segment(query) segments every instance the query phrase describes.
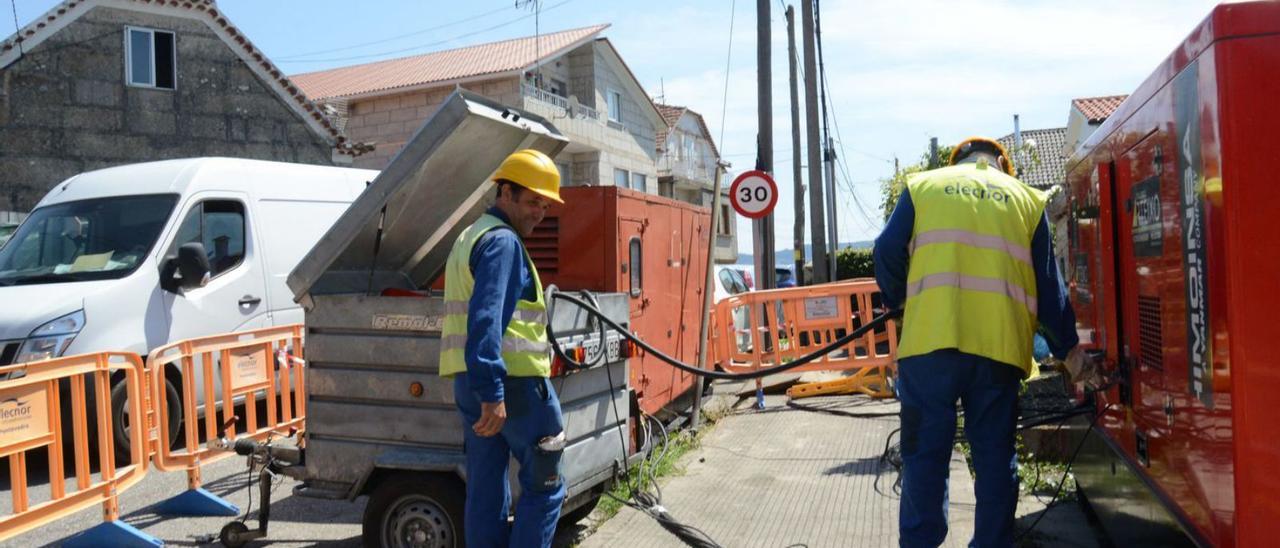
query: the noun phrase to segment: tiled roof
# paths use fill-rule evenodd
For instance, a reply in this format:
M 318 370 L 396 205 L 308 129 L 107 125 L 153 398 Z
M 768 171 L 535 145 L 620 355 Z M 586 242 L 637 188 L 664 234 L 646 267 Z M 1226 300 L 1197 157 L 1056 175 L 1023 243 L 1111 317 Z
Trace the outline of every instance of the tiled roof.
M 676 126 L 680 118 L 687 112 L 696 119 L 713 154 L 719 159 L 719 153 L 708 127 L 703 117 L 697 112 L 681 106 L 674 106 L 655 103 L 668 128 L 659 128 L 656 134 L 656 143 L 659 151 L 665 150 L 668 135 Z
M 335 142 L 339 152 L 358 155 L 366 145 L 351 145 L 327 116 L 301 92 L 299 88 L 258 49 L 218 10 L 215 0 L 132 0 L 131 4 L 144 11 L 155 11 L 180 9 L 203 14 L 207 24 L 233 49 L 238 48 L 242 58 L 263 77 L 267 84 L 285 100 L 293 103 L 305 120 L 324 136 Z M 0 42 L 0 69 L 7 65 L 6 57 L 24 48 L 32 48 L 96 6 L 112 4 L 99 0 L 67 0 L 55 6 L 27 26 Z
M 591 39 L 607 28 L 609 24 L 604 24 L 540 35 L 539 39 L 526 37 L 460 48 L 315 72 L 293 75 L 292 79 L 313 101 L 334 97 L 349 97 L 481 76 L 523 70 L 542 60 L 557 56 Z
M 1021 132 L 1024 145 L 1034 139 L 1035 145 L 1035 153 L 1013 151 L 1015 141 L 1013 133 L 997 139 L 1010 150 L 1015 157 L 1015 165 L 1022 165 L 1025 169 L 1030 164 L 1035 164 L 1022 172 L 1019 179 L 1032 187 L 1043 189 L 1063 183 L 1065 179 L 1065 170 L 1067 158 L 1065 153 L 1066 127 L 1049 129 L 1025 130 Z
M 1129 95 L 1117 95 L 1113 96 L 1082 98 L 1073 99 L 1072 102 L 1073 107 L 1079 110 L 1086 118 L 1089 123 L 1100 123 L 1106 120 L 1120 105 Z

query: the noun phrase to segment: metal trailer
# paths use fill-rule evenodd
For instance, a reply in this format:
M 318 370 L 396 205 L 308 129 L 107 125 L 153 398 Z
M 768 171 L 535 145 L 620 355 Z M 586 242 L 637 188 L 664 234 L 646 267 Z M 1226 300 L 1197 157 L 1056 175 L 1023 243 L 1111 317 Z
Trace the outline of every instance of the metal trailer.
M 1067 167 L 1070 256 L 1068 270 L 1082 343 L 1104 357 L 1105 368 L 1123 382 L 1095 396 L 1100 414 L 1074 469 L 1081 489 L 1116 545 L 1265 546 L 1274 543 L 1280 528 L 1280 473 L 1280 442 L 1275 434 L 1280 376 L 1276 372 L 1275 347 L 1280 338 L 1277 243 L 1280 196 L 1275 187 L 1275 133 L 1280 124 L 1280 2 L 1227 3 L 1217 7 L 1073 155 Z
M 372 496 L 364 517 L 365 544 L 451 546 L 462 527 L 464 488 L 463 424 L 455 407 L 451 381 L 437 376 L 444 299 L 436 292 L 424 297 L 400 296 L 431 285 L 441 274 L 455 237 L 485 210 L 492 194 L 489 178 L 509 152 L 532 147 L 554 156 L 567 142 L 546 119 L 458 90 L 434 114 L 301 262 L 286 281 L 305 310 L 307 375 L 306 404 L 308 410 L 302 462 L 283 471 L 304 481 L 295 491 L 304 496 L 350 500 L 363 495 Z M 551 321 L 568 348 L 583 348 L 588 359 L 607 351 L 599 366 L 552 378 L 561 399 L 568 444 L 562 461 L 569 492 L 563 515 L 572 520 L 586 514 L 634 449 L 630 448 L 627 347 L 616 333 L 602 333 L 581 310 L 565 307 L 552 310 Z M 628 305 L 624 295 L 596 295 L 611 319 L 628 322 Z M 514 491 L 517 466 L 513 461 L 511 477 Z

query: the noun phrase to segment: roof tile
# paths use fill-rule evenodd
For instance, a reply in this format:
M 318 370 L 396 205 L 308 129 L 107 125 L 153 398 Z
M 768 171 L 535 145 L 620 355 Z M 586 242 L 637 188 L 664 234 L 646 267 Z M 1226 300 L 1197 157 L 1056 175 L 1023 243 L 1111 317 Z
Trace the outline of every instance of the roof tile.
M 525 69 L 539 61 L 562 54 L 565 50 L 583 43 L 606 29 L 609 25 L 603 24 L 541 35 L 538 39 L 526 37 L 454 49 L 315 72 L 294 75 L 290 77 L 313 101 L 335 97 L 347 97 L 465 78 Z
M 1083 98 L 1072 99 L 1072 106 L 1085 115 L 1089 123 L 1100 123 L 1106 120 L 1123 102 L 1129 95 L 1117 95 L 1110 96 Z
M 1041 189 L 1061 184 L 1065 181 L 1065 172 L 1067 158 L 1065 150 L 1067 127 L 1049 129 L 1027 130 L 1021 132 L 1024 143 L 1034 139 L 1035 145 L 1035 157 L 1028 153 L 1011 152 L 1015 157 L 1015 164 L 1034 164 L 1020 174 L 1019 179 L 1030 186 Z M 1012 133 L 997 140 L 1010 149 L 1014 148 L 1015 137 Z

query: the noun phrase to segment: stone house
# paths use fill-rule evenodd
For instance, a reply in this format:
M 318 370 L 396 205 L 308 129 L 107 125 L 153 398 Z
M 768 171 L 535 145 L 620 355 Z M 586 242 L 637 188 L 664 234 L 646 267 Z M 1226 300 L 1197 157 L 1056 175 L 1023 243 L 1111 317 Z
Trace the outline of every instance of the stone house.
M 223 15 L 213 0 L 71 0 L 61 3 L 0 44 L 0 211 L 26 212 L 54 185 L 75 173 L 121 164 L 183 157 L 225 156 L 328 165 L 348 164 L 359 148 L 348 145 L 330 120 L 313 104 Z
M 608 39 L 599 36 L 609 25 L 588 27 L 310 73 L 290 76 L 310 99 L 344 115 L 339 122 L 352 140 L 377 143 L 375 152 L 356 158 L 354 166 L 379 169 L 386 165 L 410 137 L 457 87 L 464 88 L 548 118 L 571 142 L 555 159 L 565 185 L 616 185 L 658 194 L 656 135 L 668 128 L 659 111 Z
M 659 194 L 709 208 L 713 206 L 714 183 L 717 176 L 721 178 L 719 221 L 716 228 L 716 246 L 714 260 L 720 263 L 735 263 L 738 259 L 736 236 L 736 215 L 729 201 L 726 173 L 729 164 L 723 162 L 703 117 L 698 113 L 686 107 L 659 104 L 658 108 L 670 129 L 659 132 L 657 138 L 659 157 L 657 169 Z
M 1077 98 L 1072 100 L 1069 114 L 1064 146 L 1066 156 L 1070 157 L 1089 137 L 1123 102 L 1129 96 L 1123 95 Z

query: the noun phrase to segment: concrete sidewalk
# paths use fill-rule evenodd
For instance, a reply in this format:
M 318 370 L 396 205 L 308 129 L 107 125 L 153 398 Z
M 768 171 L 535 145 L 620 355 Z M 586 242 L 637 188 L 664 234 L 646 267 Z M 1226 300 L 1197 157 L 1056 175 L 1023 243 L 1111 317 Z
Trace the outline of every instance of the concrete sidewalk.
M 805 405 L 833 411 L 826 413 L 787 408 L 785 396 L 768 396 L 766 410 L 738 409 L 725 417 L 704 437 L 700 448 L 687 454 L 680 464 L 685 473 L 662 480 L 663 506 L 683 523 L 700 528 L 719 544 L 728 547 L 876 547 L 897 546 L 898 497 L 893 489 L 898 475 L 891 466 L 879 463 L 888 435 L 898 427 L 897 401 L 873 401 L 864 397 L 844 396 L 801 400 Z M 648 516 L 626 507 L 579 544 L 583 547 L 622 547 L 685 546 Z M 1031 546 L 1068 546 L 1086 548 L 1097 546 L 1094 533 L 1074 501 L 1057 505 L 1021 544 Z M 972 536 L 975 499 L 971 476 L 963 456 L 956 450 L 951 465 L 949 535 L 944 546 L 964 547 Z M 1045 508 L 1028 495 L 1020 504 L 1019 531 L 1026 527 Z M 855 418 L 840 413 L 866 414 Z

